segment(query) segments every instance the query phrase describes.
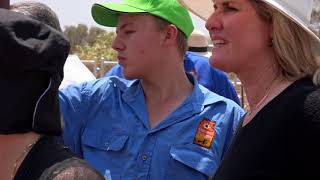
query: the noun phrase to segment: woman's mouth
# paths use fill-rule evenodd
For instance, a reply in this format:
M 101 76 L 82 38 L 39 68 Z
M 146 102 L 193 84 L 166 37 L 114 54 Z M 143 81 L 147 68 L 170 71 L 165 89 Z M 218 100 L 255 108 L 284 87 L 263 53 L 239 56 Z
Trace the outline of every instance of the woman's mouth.
M 222 46 L 226 44 L 227 42 L 226 41 L 221 39 L 219 39 L 211 41 L 213 42 L 213 48 L 221 47 Z

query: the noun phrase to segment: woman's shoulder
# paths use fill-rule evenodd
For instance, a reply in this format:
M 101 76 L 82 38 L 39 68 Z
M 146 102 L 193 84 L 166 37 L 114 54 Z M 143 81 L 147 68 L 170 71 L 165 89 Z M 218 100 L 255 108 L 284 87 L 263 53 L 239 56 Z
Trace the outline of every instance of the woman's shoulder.
M 311 119 L 312 122 L 316 123 L 320 123 L 320 88 L 317 88 L 307 94 L 305 99 L 303 103 L 304 111 L 304 117 L 310 119 Z
M 284 101 L 285 98 L 286 100 L 286 101 L 291 103 L 293 105 L 299 103 L 307 103 L 310 101 L 314 101 L 315 104 L 318 100 L 319 102 L 319 98 L 316 97 L 318 93 L 319 94 L 320 91 L 319 86 L 314 85 L 311 79 L 307 78 L 303 78 L 303 79 L 298 80 L 293 83 L 282 92 L 278 97 L 279 100 Z
M 291 111 L 290 112 L 294 114 L 300 114 L 306 121 L 306 119 L 310 119 L 315 120 L 320 122 L 320 87 L 313 84 L 312 80 L 308 78 L 304 78 L 295 82 L 289 87 L 284 92 L 279 100 L 286 103 L 286 109 Z

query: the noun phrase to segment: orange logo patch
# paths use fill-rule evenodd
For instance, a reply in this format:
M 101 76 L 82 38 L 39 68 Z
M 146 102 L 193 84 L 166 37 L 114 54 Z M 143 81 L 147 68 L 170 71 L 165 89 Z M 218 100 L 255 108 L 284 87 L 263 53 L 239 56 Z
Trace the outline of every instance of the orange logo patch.
M 208 148 L 210 148 L 215 137 L 215 133 L 214 128 L 216 124 L 216 122 L 211 121 L 208 119 L 203 119 L 199 124 L 196 134 L 194 138 L 194 144 L 196 144 L 203 147 Z

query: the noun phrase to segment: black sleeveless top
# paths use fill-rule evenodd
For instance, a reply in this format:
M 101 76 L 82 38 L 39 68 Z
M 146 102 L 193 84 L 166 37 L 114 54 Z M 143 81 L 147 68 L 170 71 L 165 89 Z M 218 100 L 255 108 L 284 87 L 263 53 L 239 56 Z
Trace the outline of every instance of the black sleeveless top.
M 311 180 L 320 180 L 320 175 L 319 171 L 320 153 L 320 89 L 314 85 L 310 79 L 301 79 L 291 85 L 271 101 L 247 124 L 239 129 L 223 159 L 213 179 L 216 180 L 292 180 L 296 179 Z
M 79 158 L 66 147 L 57 143 L 54 137 L 48 136 L 42 136 L 39 140 L 32 148 L 27 155 L 20 166 L 13 180 L 43 180 L 52 179 L 60 175 L 63 177 L 67 176 L 67 179 L 91 179 L 104 179 L 97 171 L 92 168 Z M 73 172 L 73 176 L 69 177 L 67 171 L 70 170 Z M 75 173 L 78 170 L 82 172 L 75 175 L 75 174 Z

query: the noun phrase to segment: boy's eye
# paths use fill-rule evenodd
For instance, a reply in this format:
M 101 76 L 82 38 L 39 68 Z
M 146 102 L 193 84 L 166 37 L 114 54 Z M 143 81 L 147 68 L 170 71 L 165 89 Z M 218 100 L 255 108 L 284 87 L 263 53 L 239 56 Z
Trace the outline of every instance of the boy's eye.
M 128 34 L 130 34 L 136 32 L 132 30 L 127 30 L 123 33 Z

